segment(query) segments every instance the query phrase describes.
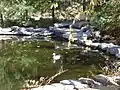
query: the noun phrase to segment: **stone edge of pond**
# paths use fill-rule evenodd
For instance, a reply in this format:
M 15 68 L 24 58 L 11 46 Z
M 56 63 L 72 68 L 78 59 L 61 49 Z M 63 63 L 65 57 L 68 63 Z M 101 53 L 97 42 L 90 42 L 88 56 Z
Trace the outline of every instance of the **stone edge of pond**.
M 33 88 L 25 89 L 26 90 L 118 90 L 120 87 L 120 75 L 108 76 L 106 75 L 101 74 L 97 75 L 91 78 L 86 78 L 82 77 L 77 80 L 71 80 L 73 79 L 66 80 L 62 80 L 58 83 L 54 83 L 47 85 L 38 86 Z

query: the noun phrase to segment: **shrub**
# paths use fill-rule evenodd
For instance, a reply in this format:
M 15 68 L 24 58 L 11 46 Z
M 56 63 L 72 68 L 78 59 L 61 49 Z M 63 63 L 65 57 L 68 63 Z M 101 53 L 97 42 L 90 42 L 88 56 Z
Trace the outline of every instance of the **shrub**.
M 107 33 L 108 34 L 115 37 L 115 38 L 119 38 L 120 36 L 119 32 L 120 30 L 120 6 L 119 8 L 120 4 L 120 1 L 116 0 L 110 0 L 104 4 L 100 7 L 97 7 L 97 8 L 94 15 L 92 16 L 91 21 L 92 24 L 99 29 L 103 31 L 106 31 Z

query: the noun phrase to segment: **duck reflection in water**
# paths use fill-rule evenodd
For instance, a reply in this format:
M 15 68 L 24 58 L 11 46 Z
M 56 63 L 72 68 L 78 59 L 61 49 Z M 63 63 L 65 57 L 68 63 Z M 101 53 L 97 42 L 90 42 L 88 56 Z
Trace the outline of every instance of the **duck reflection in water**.
M 51 54 L 53 55 L 53 61 L 51 62 L 56 63 L 56 61 L 60 60 L 61 56 L 60 54 L 56 55 L 56 53 Z
M 53 61 L 54 65 L 55 63 L 58 69 L 59 69 L 58 72 L 62 72 L 63 70 L 63 63 L 62 56 L 59 54 L 56 55 L 56 53 L 51 54 L 53 55 L 52 63 Z

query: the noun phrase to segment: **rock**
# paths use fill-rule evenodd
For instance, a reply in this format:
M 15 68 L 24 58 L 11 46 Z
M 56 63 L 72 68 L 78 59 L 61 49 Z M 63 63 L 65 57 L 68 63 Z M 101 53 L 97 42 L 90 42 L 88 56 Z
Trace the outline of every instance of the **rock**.
M 74 90 L 74 86 L 72 85 L 65 85 L 58 83 L 53 83 L 55 84 L 41 86 L 40 87 L 31 89 L 32 90 Z
M 102 86 L 104 87 L 100 87 L 99 90 L 119 90 L 120 88 L 120 87 L 114 86 Z
M 103 50 L 105 50 L 107 48 L 107 44 L 105 43 L 100 43 L 100 45 L 98 47 Z
M 86 34 L 82 32 L 83 33 L 79 33 L 79 39 L 82 40 L 86 41 L 88 37 L 87 34 Z
M 19 30 L 15 32 L 15 34 L 22 35 L 32 35 L 32 33 L 27 31 L 26 32 L 26 28 L 19 28 Z
M 84 43 L 85 45 L 90 46 L 91 46 L 92 42 L 91 40 L 85 40 Z
M 54 86 L 50 85 L 43 85 L 45 86 L 41 86 L 37 88 L 33 88 L 30 90 L 55 90 L 59 89 Z M 58 90 L 62 90 L 64 89 L 60 89 Z
M 88 26 L 85 26 L 81 28 L 78 32 L 79 36 L 81 37 L 86 36 L 87 37 L 91 37 L 92 35 L 92 33 L 90 29 L 88 28 L 86 27 Z
M 55 84 L 41 86 L 37 88 L 33 88 L 30 90 L 108 90 L 106 89 L 113 90 L 113 89 L 117 90 L 118 87 L 116 86 L 120 86 L 116 83 L 118 81 L 120 81 L 120 76 L 112 76 L 114 77 L 105 76 L 101 74 L 96 76 L 95 75 L 94 80 L 89 78 L 79 78 L 79 80 L 63 80 L 59 82 L 61 83 L 53 83 Z M 109 85 L 115 85 L 115 87 L 112 86 L 111 88 Z M 116 82 L 115 81 L 116 79 Z
M 88 30 L 84 33 L 87 34 L 87 37 L 92 37 L 92 32 L 89 30 Z
M 25 29 L 27 30 L 25 31 L 30 32 L 34 32 L 34 31 L 33 27 L 30 27 Z
M 11 28 L 13 32 L 14 30 L 14 32 L 19 30 L 20 27 L 16 26 L 12 26 Z
M 64 90 L 64 88 L 65 88 L 63 84 L 59 83 L 55 83 L 50 85 L 56 87 L 56 90 Z
M 43 33 L 44 36 L 48 36 L 52 34 L 52 33 L 47 30 L 46 29 Z
M 107 85 L 108 81 L 107 77 L 101 74 L 96 76 L 95 76 L 94 80 L 100 83 L 105 86 Z
M 32 32 L 37 32 L 35 33 L 39 32 L 43 32 L 49 29 L 45 28 L 37 28 L 32 30 L 34 31 Z
M 99 43 L 91 43 L 91 46 L 96 47 L 97 47 L 101 44 Z
M 115 81 L 119 86 L 120 84 L 120 76 L 115 76 L 114 79 L 115 77 Z
M 106 49 L 114 46 L 115 46 L 113 43 L 100 43 L 100 45 L 98 47 L 103 50 L 108 50 Z
M 1 32 L 11 32 L 13 30 L 10 28 L 1 28 L 1 30 L 0 28 Z
M 73 23 L 71 22 L 67 23 L 56 23 L 55 22 L 54 27 L 59 28 L 69 28 L 69 26 Z
M 112 46 L 114 47 L 110 47 L 107 49 L 107 53 L 108 51 L 109 53 L 114 55 L 118 57 L 119 57 L 120 51 L 120 46 Z
M 85 88 L 89 88 L 90 87 L 86 84 L 82 84 L 79 80 L 64 80 L 60 81 L 61 84 L 68 85 L 73 85 L 75 87 L 73 88 L 81 89 Z
M 10 28 L 1 28 L 0 26 L 0 35 L 13 35 L 15 33 L 11 32 L 13 30 Z
M 120 54 L 116 54 L 115 56 L 119 58 L 120 58 Z
M 89 85 L 89 87 L 93 88 L 97 88 L 101 86 L 102 86 L 102 84 L 93 80 L 94 79 L 86 78 L 81 78 L 83 77 L 79 78 L 79 80 L 81 83 Z
M 81 84 L 79 81 L 75 80 L 64 80 L 60 81 L 60 83 L 66 85 L 70 85 Z
M 73 85 L 64 85 L 64 90 L 75 90 Z
M 30 89 L 33 90 L 64 90 L 64 85 L 60 84 L 61 83 L 58 83 L 50 85 L 39 86 L 41 87 Z
M 78 89 L 78 90 L 100 90 L 100 89 L 94 89 L 94 88 L 84 88 L 84 89 Z M 102 89 L 101 90 L 102 90 Z
M 93 32 L 94 36 L 94 37 L 99 38 L 101 37 L 100 32 L 101 31 L 95 31 Z
M 0 31 L 2 31 L 2 28 L 0 26 Z
M 104 86 L 111 85 L 119 86 L 114 80 L 112 77 L 109 77 L 101 74 L 96 76 L 95 75 L 94 80 L 100 83 Z

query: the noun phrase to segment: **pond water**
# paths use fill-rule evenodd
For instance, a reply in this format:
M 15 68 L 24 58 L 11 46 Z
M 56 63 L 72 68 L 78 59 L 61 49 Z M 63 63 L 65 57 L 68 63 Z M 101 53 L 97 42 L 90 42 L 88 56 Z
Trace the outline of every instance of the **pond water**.
M 23 84 L 23 81 L 29 79 L 38 79 L 41 77 L 53 76 L 54 75 L 60 71 L 61 69 L 64 70 L 68 69 L 68 71 L 62 74 L 54 79 L 53 82 L 57 82 L 64 79 L 77 79 L 82 76 L 87 77 L 92 76 L 90 75 L 101 73 L 101 70 L 99 66 L 100 64 L 102 65 L 105 59 L 98 53 L 100 52 L 93 51 L 89 51 L 87 50 L 83 47 L 78 47 L 75 45 L 73 45 L 71 49 L 67 49 L 67 42 L 65 41 L 57 41 L 53 39 L 32 39 L 28 38 L 26 39 L 23 37 L 18 37 L 16 38 L 12 37 L 12 39 L 4 40 L 0 40 L 0 85 L 0 90 L 20 90 Z M 58 61 L 54 64 L 53 61 L 52 57 L 52 53 L 60 54 L 61 56 L 60 60 Z M 61 62 L 62 60 L 62 64 Z

